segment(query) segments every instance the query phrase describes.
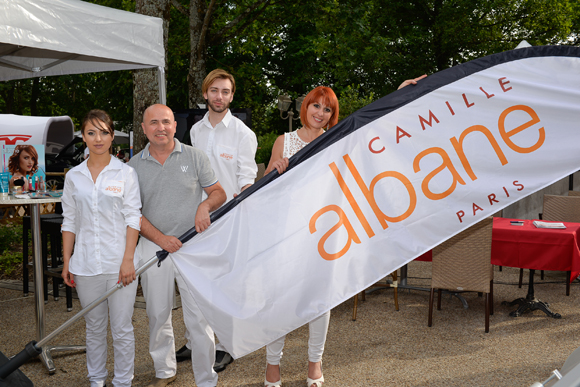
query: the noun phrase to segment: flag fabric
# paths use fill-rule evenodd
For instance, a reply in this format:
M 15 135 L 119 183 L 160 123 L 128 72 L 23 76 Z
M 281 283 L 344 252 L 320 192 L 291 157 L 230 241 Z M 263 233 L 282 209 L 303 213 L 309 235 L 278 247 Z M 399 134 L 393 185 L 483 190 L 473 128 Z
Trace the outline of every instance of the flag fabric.
M 430 75 L 416 85 L 403 88 L 367 106 L 342 121 L 290 159 L 290 168 L 283 174 L 271 173 L 215 213 L 210 228 L 197 236 L 194 231 L 182 237 L 186 242 L 178 252 L 170 256 L 187 283 L 190 291 L 221 342 L 236 359 L 251 352 L 314 319 L 454 235 L 507 206 L 577 171 L 580 165 L 580 47 L 545 46 L 519 49 L 482 58 Z

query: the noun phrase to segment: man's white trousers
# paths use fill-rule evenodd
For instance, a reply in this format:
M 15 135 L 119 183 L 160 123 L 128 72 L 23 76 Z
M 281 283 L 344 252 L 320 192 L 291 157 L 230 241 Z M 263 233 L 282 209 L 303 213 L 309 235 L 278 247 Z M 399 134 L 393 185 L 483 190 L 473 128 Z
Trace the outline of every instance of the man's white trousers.
M 173 264 L 172 260 L 168 257 L 159 265 L 153 265 L 141 275 L 141 282 L 146 303 L 146 309 L 149 320 L 150 337 L 149 350 L 153 360 L 157 378 L 170 378 L 176 374 L 177 365 L 175 355 L 175 346 L 172 322 L 172 311 L 175 280 L 177 282 L 180 292 L 184 321 L 188 334 L 189 345 L 192 349 L 192 367 L 197 387 L 212 387 L 217 385 L 218 375 L 213 369 L 215 358 L 215 348 L 214 333 L 189 292 L 183 279 Z M 162 250 L 159 246 L 141 236 L 136 252 L 140 259 L 140 266 L 154 257 L 156 252 Z

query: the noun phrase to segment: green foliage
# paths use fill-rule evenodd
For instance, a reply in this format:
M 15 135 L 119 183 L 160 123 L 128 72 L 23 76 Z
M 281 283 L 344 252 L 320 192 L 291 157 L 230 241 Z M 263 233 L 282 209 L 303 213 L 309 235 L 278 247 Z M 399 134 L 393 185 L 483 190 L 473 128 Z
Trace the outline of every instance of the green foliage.
M 80 125 L 85 114 L 90 110 L 96 108 L 102 109 L 108 112 L 116 123 L 115 129 L 121 130 L 132 124 L 132 112 L 133 108 L 132 93 L 133 85 L 131 71 L 118 71 L 114 72 L 94 73 L 41 78 L 41 84 L 42 90 L 40 99 L 42 106 L 38 108 L 39 115 L 51 116 L 62 115 L 69 115 L 74 123 L 76 128 L 80 130 Z
M 22 223 L 19 218 L 20 222 L 17 221 L 4 223 L 0 223 L 0 251 L 4 251 L 8 249 L 14 249 L 20 247 L 22 239 Z
M 351 114 L 365 106 L 371 103 L 376 99 L 374 92 L 370 92 L 366 97 L 362 92 L 361 93 L 360 88 L 353 86 L 349 86 L 343 90 L 338 98 L 339 100 L 339 121 L 347 117 Z
M 21 266 L 22 262 L 22 252 L 13 252 L 6 249 L 0 256 L 0 272 L 7 276 L 9 276 L 14 272 Z
M 534 45 L 567 43 L 572 31 L 571 27 L 580 17 L 576 0 L 485 0 L 481 1 L 463 0 L 428 0 L 379 2 L 375 0 L 342 0 L 331 3 L 316 20 L 316 38 L 311 42 L 316 48 L 317 58 L 324 57 L 321 67 L 336 79 L 335 92 L 347 85 L 358 85 L 364 90 L 373 91 L 380 97 L 393 91 L 406 79 L 432 73 L 475 58 L 515 48 L 524 38 Z
M 580 45 L 580 3 L 576 0 L 415 0 L 411 1 L 345 0 L 298 0 L 290 2 L 277 2 L 258 0 L 221 1 L 215 8 L 210 21 L 206 44 L 208 55 L 204 71 L 198 63 L 190 63 L 190 27 L 188 14 L 190 6 L 209 4 L 209 1 L 175 0 L 167 18 L 169 29 L 167 56 L 167 104 L 175 110 L 188 108 L 188 81 L 191 72 L 202 71 L 208 72 L 218 67 L 228 70 L 235 76 L 237 85 L 232 107 L 250 108 L 252 112 L 252 128 L 259 137 L 283 133 L 288 127 L 288 120 L 281 120 L 275 100 L 280 90 L 289 93 L 293 99 L 319 85 L 331 86 L 340 98 L 341 119 L 368 103 L 393 91 L 406 79 L 432 73 L 483 56 L 511 49 L 524 39 L 533 45 L 554 44 Z M 77 126 L 86 112 L 93 108 L 101 108 L 109 112 L 120 128 L 131 126 L 133 113 L 133 83 L 130 71 L 124 71 L 21 80 L 0 83 L 0 113 L 40 115 L 70 115 Z M 93 3 L 134 12 L 135 0 L 85 0 Z M 257 4 L 260 14 L 254 19 L 244 19 L 245 12 Z M 235 20 L 245 21 L 236 26 Z
M 258 148 L 256 154 L 256 164 L 264 163 L 266 168 L 270 159 L 272 148 L 275 142 L 279 135 L 277 132 L 273 131 L 268 133 L 258 136 Z
M 0 273 L 4 273 L 6 275 L 10 275 L 22 264 L 22 253 L 20 249 L 22 241 L 22 223 L 20 219 L 7 223 L 0 223 Z
M 176 110 L 188 109 L 188 93 L 187 80 L 189 69 L 189 56 L 190 50 L 189 35 L 189 24 L 187 16 L 183 14 L 173 6 L 170 11 L 168 46 L 166 54 L 168 68 L 166 72 L 167 86 L 167 105 Z M 180 0 L 179 3 L 187 9 L 189 1 L 185 0 Z

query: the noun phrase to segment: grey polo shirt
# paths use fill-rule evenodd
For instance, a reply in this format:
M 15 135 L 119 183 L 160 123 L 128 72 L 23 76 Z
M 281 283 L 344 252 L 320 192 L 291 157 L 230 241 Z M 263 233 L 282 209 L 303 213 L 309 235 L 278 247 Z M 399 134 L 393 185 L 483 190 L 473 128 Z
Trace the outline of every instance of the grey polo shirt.
M 195 216 L 198 207 L 202 200 L 202 190 L 218 182 L 206 153 L 182 143 L 174 138 L 175 145 L 174 149 L 162 166 L 149 152 L 149 144 L 129 161 L 129 165 L 135 169 L 138 175 L 142 205 L 142 214 L 159 230 L 164 234 L 179 237 L 194 226 Z

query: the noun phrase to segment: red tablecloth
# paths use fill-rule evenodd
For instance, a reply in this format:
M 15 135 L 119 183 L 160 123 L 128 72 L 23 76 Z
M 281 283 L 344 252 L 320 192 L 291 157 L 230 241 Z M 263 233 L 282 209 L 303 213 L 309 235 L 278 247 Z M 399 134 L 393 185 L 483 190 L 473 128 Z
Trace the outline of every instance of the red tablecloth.
M 580 227 L 580 223 L 573 223 L 563 222 L 567 229 L 549 229 L 537 228 L 532 224 L 533 220 L 524 220 L 524 226 L 511 226 L 510 221 L 519 219 L 494 218 L 493 226 L 491 263 L 495 265 L 540 270 L 563 271 L 571 271 L 571 281 L 580 275 L 580 249 L 578 241 L 578 231 Z M 421 261 L 431 261 L 433 254 L 429 251 L 415 259 Z

